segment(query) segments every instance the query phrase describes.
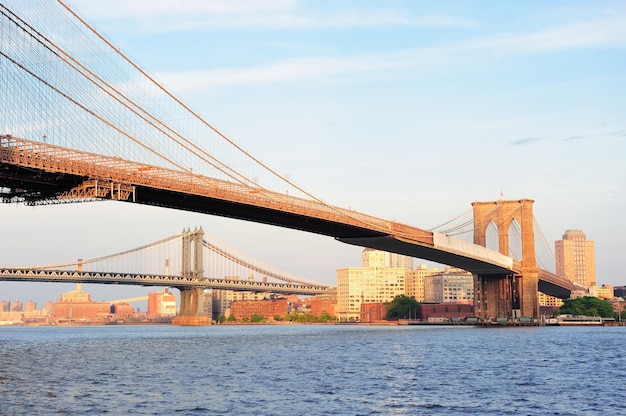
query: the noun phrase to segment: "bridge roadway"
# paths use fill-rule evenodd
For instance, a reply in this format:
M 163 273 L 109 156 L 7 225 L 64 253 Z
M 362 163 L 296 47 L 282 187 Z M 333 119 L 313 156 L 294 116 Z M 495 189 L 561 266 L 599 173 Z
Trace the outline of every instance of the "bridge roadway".
M 262 223 L 330 236 L 345 243 L 402 254 L 460 268 L 478 274 L 503 274 L 520 273 L 519 262 L 487 248 L 407 225 L 370 216 L 350 210 L 329 205 L 319 201 L 300 198 L 246 185 L 211 178 L 197 174 L 129 161 L 116 157 L 101 155 L 0 134 L 0 197 L 5 202 L 21 201 L 33 205 L 40 204 L 110 199 L 196 212 Z M 562 278 L 549 275 L 549 282 L 544 281 L 543 288 L 546 294 L 563 297 L 573 289 L 572 283 Z
M 285 294 L 315 295 L 325 293 L 331 287 L 325 286 L 298 285 L 287 283 L 260 282 L 244 280 L 233 280 L 209 278 L 198 279 L 175 276 L 134 274 L 124 274 L 112 272 L 98 272 L 54 270 L 42 270 L 15 268 L 0 268 L 0 281 L 56 282 L 69 283 L 83 283 L 116 284 L 147 286 L 174 287 L 178 289 L 191 288 L 218 289 L 238 291 L 267 292 Z

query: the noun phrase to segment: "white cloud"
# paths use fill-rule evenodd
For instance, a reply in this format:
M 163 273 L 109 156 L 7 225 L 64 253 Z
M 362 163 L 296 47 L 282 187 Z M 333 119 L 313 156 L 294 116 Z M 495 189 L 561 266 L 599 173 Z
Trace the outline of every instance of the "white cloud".
M 197 30 L 236 29 L 283 29 L 294 30 L 331 28 L 393 26 L 444 27 L 469 27 L 477 25 L 472 20 L 464 18 L 433 13 L 420 16 L 414 16 L 406 10 L 378 8 L 367 8 L 361 4 L 357 7 L 340 9 L 336 7 L 313 10 L 302 7 L 316 3 L 303 3 L 292 0 L 187 0 L 183 2 L 175 0 L 111 0 L 95 2 L 90 0 L 77 0 L 73 2 L 74 9 L 89 20 L 97 19 L 127 21 L 134 21 L 133 27 L 143 32 L 163 32 Z
M 501 57 L 551 52 L 580 48 L 625 46 L 626 42 L 626 16 L 617 15 L 613 17 L 577 23 L 525 34 L 504 34 L 422 48 L 379 53 L 337 57 L 325 56 L 294 58 L 280 60 L 273 63 L 254 67 L 221 68 L 204 71 L 191 71 L 179 73 L 166 73 L 154 74 L 157 79 L 179 92 L 214 87 L 222 85 L 244 85 L 293 82 L 307 80 L 321 80 L 344 76 L 388 72 L 410 69 L 414 71 L 430 71 L 454 66 L 458 67 L 460 62 L 471 60 L 480 60 L 487 56 Z
M 503 55 L 555 51 L 576 48 L 622 45 L 626 42 L 626 15 L 618 14 L 613 16 L 561 26 L 527 34 L 507 34 L 481 39 L 468 43 L 466 47 L 473 50 L 484 50 L 496 54 Z

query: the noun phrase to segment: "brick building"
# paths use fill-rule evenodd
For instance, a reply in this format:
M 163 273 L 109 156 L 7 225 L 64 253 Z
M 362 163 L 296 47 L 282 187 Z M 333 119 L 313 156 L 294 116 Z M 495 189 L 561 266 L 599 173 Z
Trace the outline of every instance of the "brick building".
M 160 292 L 150 292 L 148 295 L 148 302 L 147 315 L 156 316 L 176 316 L 176 298 L 174 294 L 165 289 L 164 291 Z
M 283 298 L 281 299 L 276 299 L 252 301 L 235 301 L 230 304 L 230 312 L 238 322 L 239 321 L 245 318 L 249 318 L 253 315 L 262 315 L 265 319 L 272 320 L 276 315 L 283 317 L 289 313 L 289 303 L 287 299 Z
M 378 302 L 380 303 L 373 303 L 361 304 L 361 311 L 360 322 L 377 322 L 384 321 L 386 317 L 387 311 L 385 307 L 388 303 Z
M 321 298 L 315 297 L 310 299 L 310 303 L 311 315 L 320 317 L 324 311 L 331 316 L 335 316 L 335 311 L 337 304 L 336 297 L 335 299 Z
M 474 316 L 474 311 L 473 304 L 469 303 L 444 303 L 440 304 L 420 304 L 420 314 L 419 318 L 423 320 L 428 320 L 428 318 L 436 318 L 443 317 L 452 319 L 453 318 L 462 318 Z

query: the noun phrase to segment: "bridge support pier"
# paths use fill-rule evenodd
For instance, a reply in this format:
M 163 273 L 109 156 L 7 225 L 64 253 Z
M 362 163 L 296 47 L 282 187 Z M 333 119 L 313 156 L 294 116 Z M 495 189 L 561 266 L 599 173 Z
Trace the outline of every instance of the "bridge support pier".
M 180 302 L 179 313 L 172 321 L 172 325 L 196 326 L 205 325 L 211 325 L 211 311 L 205 305 L 204 289 L 201 287 L 179 287 L 180 295 Z M 182 242 L 182 269 L 181 273 L 182 277 L 194 280 L 203 280 L 203 261 L 202 257 L 203 237 L 203 231 L 201 227 L 199 229 L 183 231 Z
M 198 288 L 180 288 L 180 306 L 178 315 L 172 319 L 172 325 L 189 326 L 194 326 L 211 325 L 211 318 L 210 313 L 205 306 L 205 302 L 204 289 L 200 287 Z
M 533 314 L 528 315 L 524 313 L 524 308 L 520 301 L 520 283 L 522 280 L 519 275 L 488 275 L 474 274 L 474 305 L 475 315 L 484 319 L 492 318 L 518 318 L 522 316 L 533 316 Z
M 538 319 L 539 315 L 538 296 L 538 272 L 535 255 L 532 207 L 534 201 L 527 199 L 509 201 L 477 202 L 472 203 L 474 214 L 474 243 L 486 247 L 486 237 L 488 225 L 492 224 L 496 227 L 498 235 L 498 249 L 501 254 L 509 255 L 509 231 L 514 221 L 518 222 L 521 232 L 521 274 L 505 275 L 475 275 L 474 284 L 474 304 L 476 316 L 486 319 L 491 317 L 508 318 L 528 317 Z
M 538 318 L 539 313 L 538 300 L 538 272 L 527 271 L 521 275 L 474 275 L 474 307 L 475 315 L 483 319 L 494 318 L 516 318 L 525 317 Z

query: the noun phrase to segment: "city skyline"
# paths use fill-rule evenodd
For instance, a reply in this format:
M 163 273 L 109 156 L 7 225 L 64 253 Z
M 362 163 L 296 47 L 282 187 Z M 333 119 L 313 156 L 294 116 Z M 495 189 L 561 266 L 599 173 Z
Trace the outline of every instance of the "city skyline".
M 254 4 L 229 1 L 229 6 L 200 1 L 173 8 L 174 2 L 151 3 L 73 1 L 71 7 L 159 81 L 251 153 L 329 203 L 424 228 L 439 225 L 469 208 L 472 201 L 529 198 L 535 200 L 534 213 L 548 241 L 557 241 L 566 229 L 581 229 L 596 245 L 597 284 L 624 285 L 618 253 L 624 228 L 620 209 L 624 202 L 626 126 L 622 116 L 626 86 L 623 77 L 626 17 L 622 2 L 535 2 L 511 5 L 480 2 L 423 4 L 372 2 L 339 2 L 319 9 L 315 2 L 273 1 Z M 0 265 L 46 264 L 95 257 L 132 248 L 188 227 L 200 226 L 242 252 L 294 274 L 333 285 L 336 269 L 357 265 L 361 249 L 311 234 L 228 219 L 115 202 L 33 207 L 0 204 L 2 236 Z M 26 297 L 4 295 L 10 291 L 42 292 L 50 301 L 72 285 L 0 282 L 0 298 Z M 109 287 L 90 285 L 88 289 L 99 301 L 146 293 L 147 289 L 127 287 L 122 294 Z

